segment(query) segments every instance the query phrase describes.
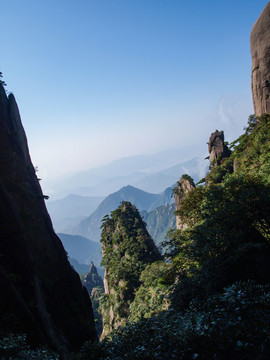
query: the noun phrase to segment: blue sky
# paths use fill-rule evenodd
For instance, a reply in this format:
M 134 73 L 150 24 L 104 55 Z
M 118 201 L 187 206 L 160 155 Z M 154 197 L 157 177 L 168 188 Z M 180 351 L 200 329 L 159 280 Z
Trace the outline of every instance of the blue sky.
M 124 156 L 153 153 L 169 148 L 175 148 L 187 145 L 193 142 L 205 144 L 211 132 L 217 129 L 225 131 L 225 137 L 229 140 L 235 139 L 241 132 L 253 110 L 250 87 L 251 65 L 249 38 L 252 26 L 267 3 L 263 0 L 220 0 L 191 1 L 177 0 L 14 0 L 8 1 L 0 0 L 1 10 L 1 60 L 0 67 L 7 85 L 7 89 L 15 94 L 28 138 L 33 164 L 38 165 L 45 183 L 52 181 L 65 174 L 97 166 Z

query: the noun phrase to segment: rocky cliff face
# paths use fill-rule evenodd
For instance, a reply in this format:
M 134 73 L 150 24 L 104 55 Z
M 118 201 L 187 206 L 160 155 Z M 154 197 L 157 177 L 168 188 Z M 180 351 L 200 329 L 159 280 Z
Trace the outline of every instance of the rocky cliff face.
M 251 82 L 255 115 L 260 116 L 264 113 L 270 113 L 270 1 L 266 6 L 260 16 L 256 22 L 253 26 L 251 33 L 250 40 L 252 60 L 252 69 Z
M 105 296 L 101 304 L 103 321 L 103 337 L 113 330 L 124 324 L 130 313 L 129 307 L 134 299 L 135 293 L 140 284 L 139 279 L 142 271 L 150 264 L 161 259 L 161 257 L 152 239 L 146 229 L 146 224 L 143 222 L 139 213 L 135 206 L 128 202 L 123 202 L 116 210 L 111 213 L 111 217 L 107 217 L 104 221 L 101 240 L 103 257 L 103 264 L 105 267 L 104 286 L 105 290 Z
M 31 340 L 36 343 L 44 343 L 59 349 L 65 350 L 78 348 L 84 341 L 96 339 L 91 303 L 86 289 L 82 287 L 78 274 L 71 268 L 61 242 L 54 232 L 44 202 L 44 198 L 29 155 L 27 141 L 16 102 L 12 94 L 7 97 L 3 88 L 0 84 L 0 286 L 1 290 L 0 303 L 0 336 L 8 332 L 21 332 L 29 334 Z
M 180 210 L 182 201 L 187 194 L 193 189 L 195 188 L 195 186 L 192 179 L 188 176 L 187 175 L 183 175 L 181 179 L 178 182 L 176 190 L 174 195 L 176 211 L 176 228 L 179 229 L 185 229 L 186 225 L 181 221 L 181 216 L 177 215 L 177 211 Z

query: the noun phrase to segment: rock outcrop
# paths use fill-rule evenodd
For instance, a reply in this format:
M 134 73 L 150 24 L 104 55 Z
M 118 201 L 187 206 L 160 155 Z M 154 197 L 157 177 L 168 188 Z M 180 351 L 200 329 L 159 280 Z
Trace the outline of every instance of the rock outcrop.
M 82 285 L 78 275 L 69 264 L 66 253 L 60 240 L 54 232 L 50 218 L 47 212 L 42 191 L 29 155 L 26 136 L 22 126 L 19 111 L 13 94 L 7 96 L 1 84 L 0 86 L 0 286 L 1 290 L 0 301 L 0 336 L 10 332 L 15 333 L 27 333 L 33 343 L 42 343 L 64 351 L 79 348 L 84 341 L 96 339 L 91 302 L 86 290 Z
M 260 116 L 264 113 L 270 113 L 270 2 L 268 2 L 263 11 L 253 26 L 251 33 L 250 40 L 251 51 L 252 59 L 252 72 L 251 81 L 252 93 L 253 97 L 254 111 L 256 116 Z
M 182 201 L 185 197 L 191 190 L 195 188 L 195 185 L 192 179 L 187 175 L 183 175 L 179 181 L 178 180 L 177 186 L 175 190 L 174 196 L 176 211 L 176 227 L 178 230 L 182 229 L 183 231 L 186 227 L 186 225 L 181 221 L 181 217 L 177 214 L 177 211 L 180 210 Z
M 111 213 L 111 217 L 107 217 L 104 219 L 101 239 L 103 258 L 102 262 L 105 267 L 104 283 L 105 295 L 101 305 L 103 321 L 103 331 L 102 338 L 114 329 L 117 329 L 120 325 L 124 325 L 130 313 L 129 307 L 135 296 L 135 292 L 140 285 L 139 277 L 146 266 L 158 260 L 161 260 L 161 256 L 147 231 L 146 226 L 135 206 L 128 202 L 123 202 L 116 210 Z
M 230 151 L 224 142 L 224 133 L 225 132 L 216 130 L 214 133 L 212 133 L 209 139 L 208 145 L 208 149 L 210 156 L 210 167 L 211 169 L 221 164 L 223 159 L 229 157 L 231 152 Z

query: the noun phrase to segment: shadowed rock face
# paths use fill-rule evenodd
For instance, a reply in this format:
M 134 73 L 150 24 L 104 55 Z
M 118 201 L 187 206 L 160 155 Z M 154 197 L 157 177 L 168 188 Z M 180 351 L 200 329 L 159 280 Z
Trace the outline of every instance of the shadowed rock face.
M 91 302 L 86 290 L 82 286 L 78 275 L 69 264 L 66 253 L 61 242 L 54 232 L 44 202 L 44 198 L 29 155 L 27 141 L 16 102 L 12 94 L 7 97 L 3 88 L 0 84 L 0 286 L 1 290 L 0 299 L 0 336 L 8 332 L 23 332 L 28 334 L 33 343 L 45 343 L 55 348 L 65 350 L 79 348 L 84 341 L 96 338 Z
M 253 26 L 250 39 L 252 60 L 252 73 L 251 82 L 253 99 L 255 115 L 260 116 L 264 113 L 270 113 L 270 1 L 266 6 L 261 14 L 258 19 Z

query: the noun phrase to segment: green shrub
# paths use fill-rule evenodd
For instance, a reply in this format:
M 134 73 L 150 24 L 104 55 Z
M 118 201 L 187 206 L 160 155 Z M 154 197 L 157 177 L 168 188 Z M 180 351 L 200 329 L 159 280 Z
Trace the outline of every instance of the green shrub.
M 114 332 L 111 341 L 105 340 L 94 350 L 101 360 L 116 360 L 171 359 L 183 360 L 198 359 L 211 360 L 218 359 L 265 360 L 269 358 L 270 344 L 270 286 L 249 281 L 236 283 L 225 289 L 222 294 L 213 296 L 203 303 L 198 302 L 192 303 L 185 312 L 178 313 L 171 309 L 160 313 L 156 316 L 138 321 Z M 83 348 L 84 356 L 93 352 L 93 348 L 89 345 Z
M 9 334 L 0 340 L 0 360 L 8 360 L 12 359 L 21 360 L 58 360 L 61 358 L 56 353 L 50 350 L 45 347 L 31 348 L 27 341 L 27 337 L 26 334 Z

